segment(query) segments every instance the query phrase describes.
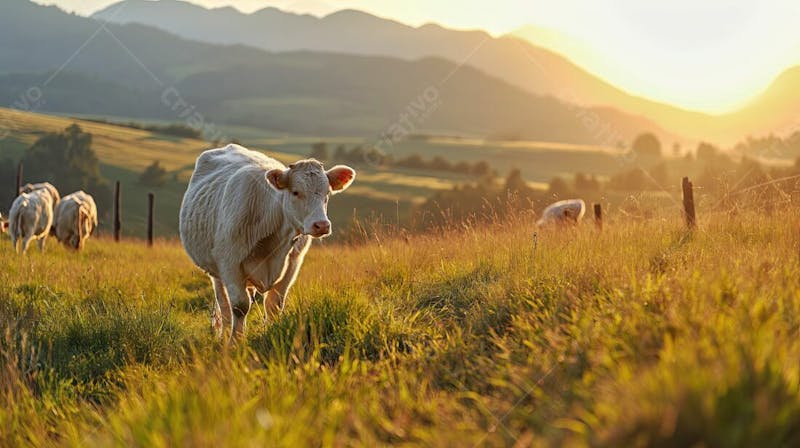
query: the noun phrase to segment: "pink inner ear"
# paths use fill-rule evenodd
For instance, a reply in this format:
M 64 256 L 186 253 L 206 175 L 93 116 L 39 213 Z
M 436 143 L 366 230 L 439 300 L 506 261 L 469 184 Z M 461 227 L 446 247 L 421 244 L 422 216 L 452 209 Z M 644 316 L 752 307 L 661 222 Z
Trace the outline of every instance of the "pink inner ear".
M 354 178 L 354 174 L 351 170 L 345 169 L 338 169 L 333 172 L 331 185 L 333 189 L 338 189 L 346 185 Z

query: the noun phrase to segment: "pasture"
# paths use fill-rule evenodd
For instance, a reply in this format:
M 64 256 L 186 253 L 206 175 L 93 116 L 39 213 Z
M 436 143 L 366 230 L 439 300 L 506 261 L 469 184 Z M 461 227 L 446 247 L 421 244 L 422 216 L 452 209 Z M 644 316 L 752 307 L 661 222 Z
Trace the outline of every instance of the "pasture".
M 180 138 L 109 124 L 56 116 L 38 114 L 0 108 L 0 159 L 7 157 L 17 160 L 29 146 L 46 133 L 60 131 L 75 122 L 94 137 L 92 147 L 100 160 L 102 175 L 112 182 L 118 180 L 123 184 L 123 234 L 142 238 L 145 232 L 147 192 L 156 193 L 155 230 L 159 236 L 177 236 L 177 213 L 197 156 L 203 151 L 214 147 L 211 143 L 189 138 Z M 393 171 L 389 177 L 384 169 L 358 165 L 359 179 L 353 190 L 335 199 L 330 212 L 334 220 L 346 226 L 355 215 L 365 220 L 381 214 L 393 221 L 406 219 L 413 204 L 421 202 L 438 190 L 450 188 L 465 177 L 426 171 L 403 170 Z M 296 143 L 261 146 L 255 142 L 250 149 L 258 149 L 287 164 L 308 156 L 313 139 L 298 138 Z M 141 186 L 139 179 L 140 173 L 155 160 L 168 171 L 168 180 L 162 187 Z M 100 232 L 111 232 L 111 210 L 100 210 L 101 219 Z M 9 180 L 6 187 L 13 188 L 13 180 Z M 243 144 L 252 145 L 246 139 Z M 245 135 L 252 135 L 239 129 Z M 1 210 L 7 205 L 0 205 Z
M 26 148 L 47 132 L 61 131 L 74 122 L 93 135 L 93 148 L 100 160 L 102 175 L 111 181 L 120 180 L 123 185 L 123 234 L 142 238 L 145 233 L 147 192 L 152 191 L 156 194 L 155 231 L 158 236 L 177 236 L 177 212 L 197 155 L 214 145 L 204 141 L 157 134 L 148 131 L 69 117 L 31 113 L 0 108 L 0 132 L 6 131 L 0 140 L 0 157 L 20 158 Z M 518 168 L 531 186 L 544 190 L 552 177 L 561 176 L 571 179 L 575 172 L 583 172 L 604 178 L 625 169 L 631 169 L 619 158 L 619 149 L 596 146 L 524 141 L 508 142 L 452 137 L 427 137 L 411 136 L 381 149 L 397 160 L 417 153 L 428 160 L 438 156 L 453 163 L 486 161 L 503 177 L 512 169 Z M 349 226 L 354 216 L 362 220 L 382 217 L 384 222 L 408 224 L 413 207 L 438 192 L 475 179 L 458 173 L 394 167 L 376 167 L 366 163 L 354 164 L 359 174 L 356 182 L 347 194 L 336 197 L 331 205 L 331 216 L 340 229 Z M 286 164 L 308 156 L 312 144 L 325 141 L 332 155 L 340 144 L 349 149 L 359 145 L 368 147 L 378 142 L 369 139 L 350 137 L 324 137 L 287 135 L 259 129 L 233 126 L 219 126 L 225 135 L 239 140 L 250 149 L 258 149 Z M 144 186 L 138 183 L 140 173 L 155 160 L 169 172 L 167 182 L 161 187 Z M 101 209 L 100 232 L 110 232 L 110 210 Z M 693 175 L 696 170 L 681 165 L 679 172 L 683 175 Z M 611 200 L 618 204 L 624 199 L 612 194 Z M 118 117 L 111 121 L 126 122 L 135 120 Z M 173 124 L 150 120 L 147 124 Z
M 251 312 L 246 342 L 231 350 L 212 338 L 210 328 L 211 286 L 174 241 L 161 241 L 150 251 L 137 241 L 90 240 L 84 253 L 74 254 L 51 242 L 46 254 L 14 255 L 6 236 L 0 242 L 0 446 L 374 446 L 391 444 L 433 446 L 790 446 L 800 445 L 800 215 L 795 210 L 769 216 L 753 213 L 701 215 L 698 231 L 686 232 L 677 210 L 662 219 L 629 223 L 611 216 L 601 235 L 588 222 L 573 232 L 541 232 L 534 243 L 531 216 L 521 215 L 490 225 L 406 237 L 370 235 L 360 244 L 315 243 L 281 317 L 265 325 L 262 311 Z

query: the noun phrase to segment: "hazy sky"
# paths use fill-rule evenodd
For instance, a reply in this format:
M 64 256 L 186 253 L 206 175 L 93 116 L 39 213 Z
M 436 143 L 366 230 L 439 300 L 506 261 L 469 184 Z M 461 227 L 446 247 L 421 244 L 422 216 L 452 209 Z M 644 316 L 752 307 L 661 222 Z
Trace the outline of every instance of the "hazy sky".
M 456 28 L 482 28 L 497 34 L 504 34 L 527 24 L 551 28 L 571 38 L 555 44 L 559 50 L 592 72 L 633 93 L 690 108 L 711 111 L 729 110 L 745 102 L 764 88 L 785 68 L 800 63 L 800 3 L 793 0 L 562 0 L 202 0 L 194 1 L 207 6 L 232 5 L 247 12 L 270 6 L 320 15 L 344 8 L 357 8 L 414 25 L 432 21 Z M 55 3 L 66 9 L 86 14 L 115 2 L 111 0 L 39 0 L 43 3 Z

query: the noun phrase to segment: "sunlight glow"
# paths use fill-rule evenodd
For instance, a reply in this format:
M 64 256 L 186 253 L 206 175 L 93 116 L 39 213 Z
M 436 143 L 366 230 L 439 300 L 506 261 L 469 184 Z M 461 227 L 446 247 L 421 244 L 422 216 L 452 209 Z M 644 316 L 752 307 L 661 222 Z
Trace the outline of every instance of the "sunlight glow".
M 271 5 L 291 11 L 324 15 L 343 8 L 359 9 L 417 26 L 431 21 L 461 29 L 484 29 L 496 35 L 508 33 L 528 25 L 547 28 L 528 33 L 529 40 L 563 54 L 596 75 L 631 93 L 686 108 L 714 112 L 730 111 L 742 105 L 765 89 L 783 70 L 800 62 L 800 27 L 796 26 L 796 19 L 800 14 L 800 4 L 792 0 L 774 0 L 767 2 L 755 0 L 679 0 L 671 1 L 609 0 L 602 2 L 587 0 L 562 0 L 555 2 L 540 0 L 255 0 L 193 0 L 207 7 L 230 5 L 248 13 Z M 114 0 L 41 0 L 42 3 L 55 3 L 67 9 L 87 14 L 109 4 Z

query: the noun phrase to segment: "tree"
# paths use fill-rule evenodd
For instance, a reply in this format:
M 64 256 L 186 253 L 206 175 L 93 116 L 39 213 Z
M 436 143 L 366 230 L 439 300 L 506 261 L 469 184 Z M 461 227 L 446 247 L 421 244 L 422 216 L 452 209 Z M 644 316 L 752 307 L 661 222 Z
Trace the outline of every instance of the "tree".
M 595 192 L 600 191 L 601 187 L 600 183 L 594 175 L 589 176 L 580 172 L 575 175 L 575 179 L 574 183 L 575 189 L 579 192 Z
M 348 158 L 348 154 L 347 150 L 345 146 L 340 144 L 337 147 L 334 154 L 334 157 L 337 162 L 343 162 L 347 160 Z
M 139 183 L 146 186 L 159 187 L 165 184 L 167 179 L 167 170 L 160 166 L 160 161 L 155 161 L 145 169 L 141 174 L 139 179 Z
M 662 153 L 661 144 L 657 137 L 652 133 L 643 133 L 636 137 L 632 145 L 632 150 L 638 155 L 644 157 L 661 157 Z
M 570 188 L 567 182 L 563 178 L 559 177 L 555 177 L 549 182 L 548 193 L 552 196 L 557 198 L 564 199 L 571 194 Z
M 492 172 L 491 167 L 488 162 L 484 161 L 479 161 L 474 164 L 472 174 L 480 177 L 487 176 Z
M 510 193 L 517 192 L 521 192 L 525 193 L 529 188 L 527 184 L 523 178 L 520 169 L 512 169 L 509 173 L 505 181 L 505 190 Z
M 326 142 L 319 142 L 311 145 L 311 152 L 310 157 L 316 159 L 320 161 L 325 161 L 329 160 L 329 153 Z
M 79 190 L 83 190 L 94 196 L 98 204 L 109 205 L 111 198 L 111 192 L 107 181 L 101 176 L 99 160 L 91 147 L 92 141 L 92 135 L 84 132 L 77 124 L 73 124 L 63 131 L 47 134 L 37 140 L 25 153 L 23 157 L 26 178 L 33 182 L 47 181 L 57 186 L 63 194 Z
M 708 162 L 714 160 L 720 152 L 718 148 L 717 148 L 711 144 L 704 142 L 700 142 L 697 148 L 696 153 L 697 160 Z
M 16 197 L 15 192 L 14 181 L 16 174 L 17 161 L 13 160 L 10 158 L 3 158 L 0 162 L 0 179 L 4 180 L 3 184 L 0 188 L 0 213 L 7 214 L 13 201 Z

